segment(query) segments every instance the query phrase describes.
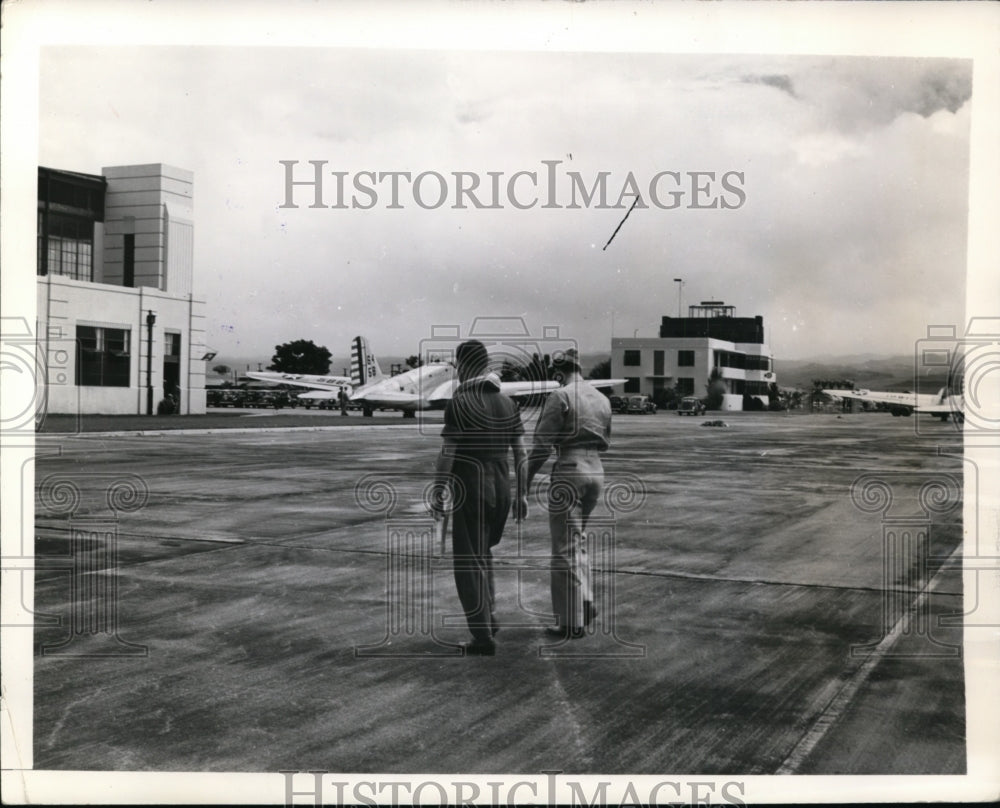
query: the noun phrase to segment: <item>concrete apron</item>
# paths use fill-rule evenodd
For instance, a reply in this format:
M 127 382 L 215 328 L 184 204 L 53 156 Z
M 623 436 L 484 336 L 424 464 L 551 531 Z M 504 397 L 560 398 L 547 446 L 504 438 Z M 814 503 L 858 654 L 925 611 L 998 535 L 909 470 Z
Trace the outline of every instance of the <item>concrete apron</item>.
M 34 765 L 39 769 L 209 771 L 325 770 L 362 772 L 773 773 L 960 773 L 965 766 L 961 630 L 936 626 L 937 615 L 962 611 L 961 576 L 940 566 L 961 540 L 960 508 L 932 524 L 926 576 L 902 569 L 891 587 L 883 561 L 884 517 L 856 507 L 850 487 L 865 471 L 906 469 L 912 478 L 895 477 L 897 504 L 935 474 L 961 475 L 959 460 L 927 451 L 906 421 L 874 415 L 732 417 L 729 430 L 702 429 L 701 420 L 662 416 L 615 418 L 615 445 L 606 458 L 607 482 L 629 480 L 636 498 L 605 503 L 594 517 L 609 538 L 593 555 L 603 610 L 591 636 L 561 645 L 548 638 L 547 519 L 536 498 L 520 539 L 512 522 L 497 554 L 499 652 L 494 658 L 462 658 L 451 644 L 467 638 L 446 555 L 429 535 L 420 500 L 439 440 L 419 430 L 59 439 L 60 455 L 38 458 L 36 610 L 63 622 L 37 621 L 35 670 Z M 141 506 L 108 511 L 108 480 L 135 475 L 148 492 Z M 54 506 L 50 490 L 64 476 L 80 494 L 71 513 Z M 396 501 L 391 511 L 361 483 L 387 482 Z

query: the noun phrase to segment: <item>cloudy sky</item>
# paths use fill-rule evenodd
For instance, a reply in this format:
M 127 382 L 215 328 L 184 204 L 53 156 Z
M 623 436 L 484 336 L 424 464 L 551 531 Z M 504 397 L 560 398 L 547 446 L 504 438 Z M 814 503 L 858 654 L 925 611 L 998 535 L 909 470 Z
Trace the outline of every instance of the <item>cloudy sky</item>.
M 908 354 L 929 325 L 964 322 L 970 112 L 973 99 L 970 62 L 949 59 L 435 51 L 327 48 L 43 47 L 40 62 L 39 163 L 93 174 L 110 165 L 164 162 L 194 171 L 196 294 L 207 301 L 208 344 L 223 356 L 269 358 L 276 343 L 305 337 L 344 355 L 354 334 L 367 334 L 379 354 L 408 355 L 440 324 L 469 328 L 477 316 L 522 316 L 533 334 L 553 325 L 588 352 L 609 351 L 611 336 L 655 336 L 662 315 L 677 315 L 680 277 L 683 308 L 705 299 L 724 300 L 741 316 L 762 315 L 776 360 L 861 353 Z M 351 187 L 358 172 L 438 173 L 448 182 L 448 200 L 437 207 L 438 185 L 431 174 L 421 186 L 422 208 L 410 182 L 401 181 L 397 207 L 391 208 L 390 179 L 376 184 L 377 204 Z M 337 203 L 334 172 L 345 172 L 345 208 L 311 208 L 312 190 L 294 188 L 295 209 L 286 208 L 284 159 L 297 161 L 295 179 L 312 178 L 311 160 L 324 161 L 324 204 Z M 455 172 L 469 172 L 480 180 L 479 199 L 490 205 L 490 172 L 499 172 L 499 207 L 455 209 Z M 575 171 L 588 188 L 606 171 L 608 201 L 569 208 L 572 180 Z M 664 174 L 657 188 L 665 205 L 671 189 L 685 191 L 674 210 L 651 204 L 649 182 L 665 170 L 681 175 L 680 187 Z M 537 206 L 518 210 L 507 195 L 507 182 L 518 171 L 537 172 L 539 191 L 522 175 L 514 199 Z M 544 161 L 555 161 L 557 207 L 548 207 Z M 633 201 L 630 173 L 643 199 L 603 250 Z M 715 172 L 715 181 L 701 177 L 702 196 L 691 193 L 691 172 Z M 729 174 L 742 193 L 724 190 L 719 180 Z M 691 209 L 715 198 L 731 207 Z

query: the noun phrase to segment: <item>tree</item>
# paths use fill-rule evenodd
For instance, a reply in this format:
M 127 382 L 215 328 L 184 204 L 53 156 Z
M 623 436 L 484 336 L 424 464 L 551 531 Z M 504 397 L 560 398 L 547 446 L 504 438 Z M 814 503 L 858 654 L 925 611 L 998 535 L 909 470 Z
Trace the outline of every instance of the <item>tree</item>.
M 407 357 L 405 361 L 406 364 L 409 368 L 414 369 L 421 367 L 423 364 L 423 360 L 417 355 L 412 355 Z
M 597 363 L 589 372 L 587 378 L 593 380 L 611 379 L 611 362 L 610 358 Z M 613 392 L 610 388 L 604 387 L 599 389 L 602 394 L 609 398 Z
M 300 340 L 295 341 L 275 346 L 275 352 L 268 370 L 290 373 L 319 374 L 325 374 L 329 373 L 331 354 L 326 347 L 316 345 L 310 340 Z
M 773 382 L 768 385 L 768 395 L 769 399 L 768 408 L 771 411 L 782 411 L 787 409 L 787 405 L 782 399 L 781 392 L 776 383 Z
M 671 409 L 676 409 L 681 399 L 685 397 L 678 384 L 668 388 L 661 388 L 653 391 L 653 400 L 657 407 L 662 410 Z
M 220 364 L 213 367 L 212 370 L 217 374 L 224 377 L 228 376 L 233 372 L 231 367 L 224 364 Z
M 727 387 L 720 368 L 714 367 L 711 372 L 708 382 L 706 386 L 707 394 L 705 401 L 707 410 L 720 410 L 724 402 L 724 397 L 727 391 Z
M 810 393 L 808 397 L 809 401 L 810 410 L 815 410 L 833 401 L 831 396 L 823 391 L 823 388 L 830 386 L 828 382 L 824 380 L 813 380 L 814 388 Z
M 588 379 L 598 380 L 611 378 L 611 359 L 605 359 L 595 365 L 590 371 L 587 376 Z

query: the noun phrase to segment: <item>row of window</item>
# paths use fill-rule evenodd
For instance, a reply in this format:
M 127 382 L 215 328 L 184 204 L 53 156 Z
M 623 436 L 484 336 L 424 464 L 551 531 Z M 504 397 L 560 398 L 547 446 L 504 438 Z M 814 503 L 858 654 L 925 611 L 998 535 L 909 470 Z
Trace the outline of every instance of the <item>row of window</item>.
M 770 370 L 770 358 L 765 356 L 755 355 L 749 355 L 741 353 L 721 350 L 715 351 L 714 364 L 715 367 L 726 367 L 749 370 L 759 370 L 766 371 Z
M 731 379 L 726 381 L 728 382 L 730 393 L 740 395 L 761 395 L 765 396 L 769 395 L 769 387 L 768 383 L 759 381 L 751 381 L 739 379 Z
M 758 381 L 750 381 L 739 379 L 726 379 L 727 389 L 730 394 L 741 395 L 755 395 L 766 396 L 770 394 L 769 383 Z M 695 395 L 695 380 L 691 378 L 677 378 L 676 383 L 676 388 L 679 394 L 683 396 Z M 636 394 L 641 393 L 641 379 L 637 377 L 626 377 L 623 390 L 627 394 Z M 654 390 L 662 389 L 662 384 L 657 385 L 656 381 L 663 381 L 654 379 Z
M 130 387 L 131 353 L 131 329 L 124 329 L 78 325 L 76 330 L 77 346 L 77 355 L 75 382 L 77 386 Z M 181 337 L 180 333 L 164 333 L 164 364 L 180 364 Z
M 717 350 L 714 353 L 714 366 L 751 370 L 770 370 L 770 357 L 744 354 L 737 352 Z M 693 367 L 695 363 L 695 350 L 677 350 L 677 367 Z M 623 365 L 629 367 L 637 367 L 642 365 L 641 350 L 624 350 Z M 657 349 L 654 353 L 654 375 L 663 375 L 664 351 Z
M 694 395 L 694 386 L 695 380 L 692 378 L 677 378 L 675 386 L 679 394 L 683 396 Z M 638 394 L 642 392 L 641 387 L 641 379 L 637 377 L 626 377 L 623 392 L 627 394 Z M 654 380 L 654 390 L 663 389 L 662 380 Z M 655 382 L 661 382 L 659 385 Z

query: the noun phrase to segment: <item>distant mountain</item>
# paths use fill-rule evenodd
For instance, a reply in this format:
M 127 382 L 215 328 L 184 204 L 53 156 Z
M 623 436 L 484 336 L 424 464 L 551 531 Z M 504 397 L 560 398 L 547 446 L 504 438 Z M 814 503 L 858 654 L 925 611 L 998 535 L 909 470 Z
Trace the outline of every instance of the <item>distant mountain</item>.
M 877 390 L 897 391 L 914 390 L 918 386 L 915 371 L 914 357 L 906 355 L 883 357 L 870 354 L 861 354 L 797 360 L 775 360 L 775 370 L 780 387 L 810 389 L 816 380 L 838 381 L 843 380 L 853 381 L 856 387 Z M 919 380 L 920 391 L 926 391 L 929 382 L 944 385 L 947 380 L 947 372 L 942 369 L 921 369 Z

